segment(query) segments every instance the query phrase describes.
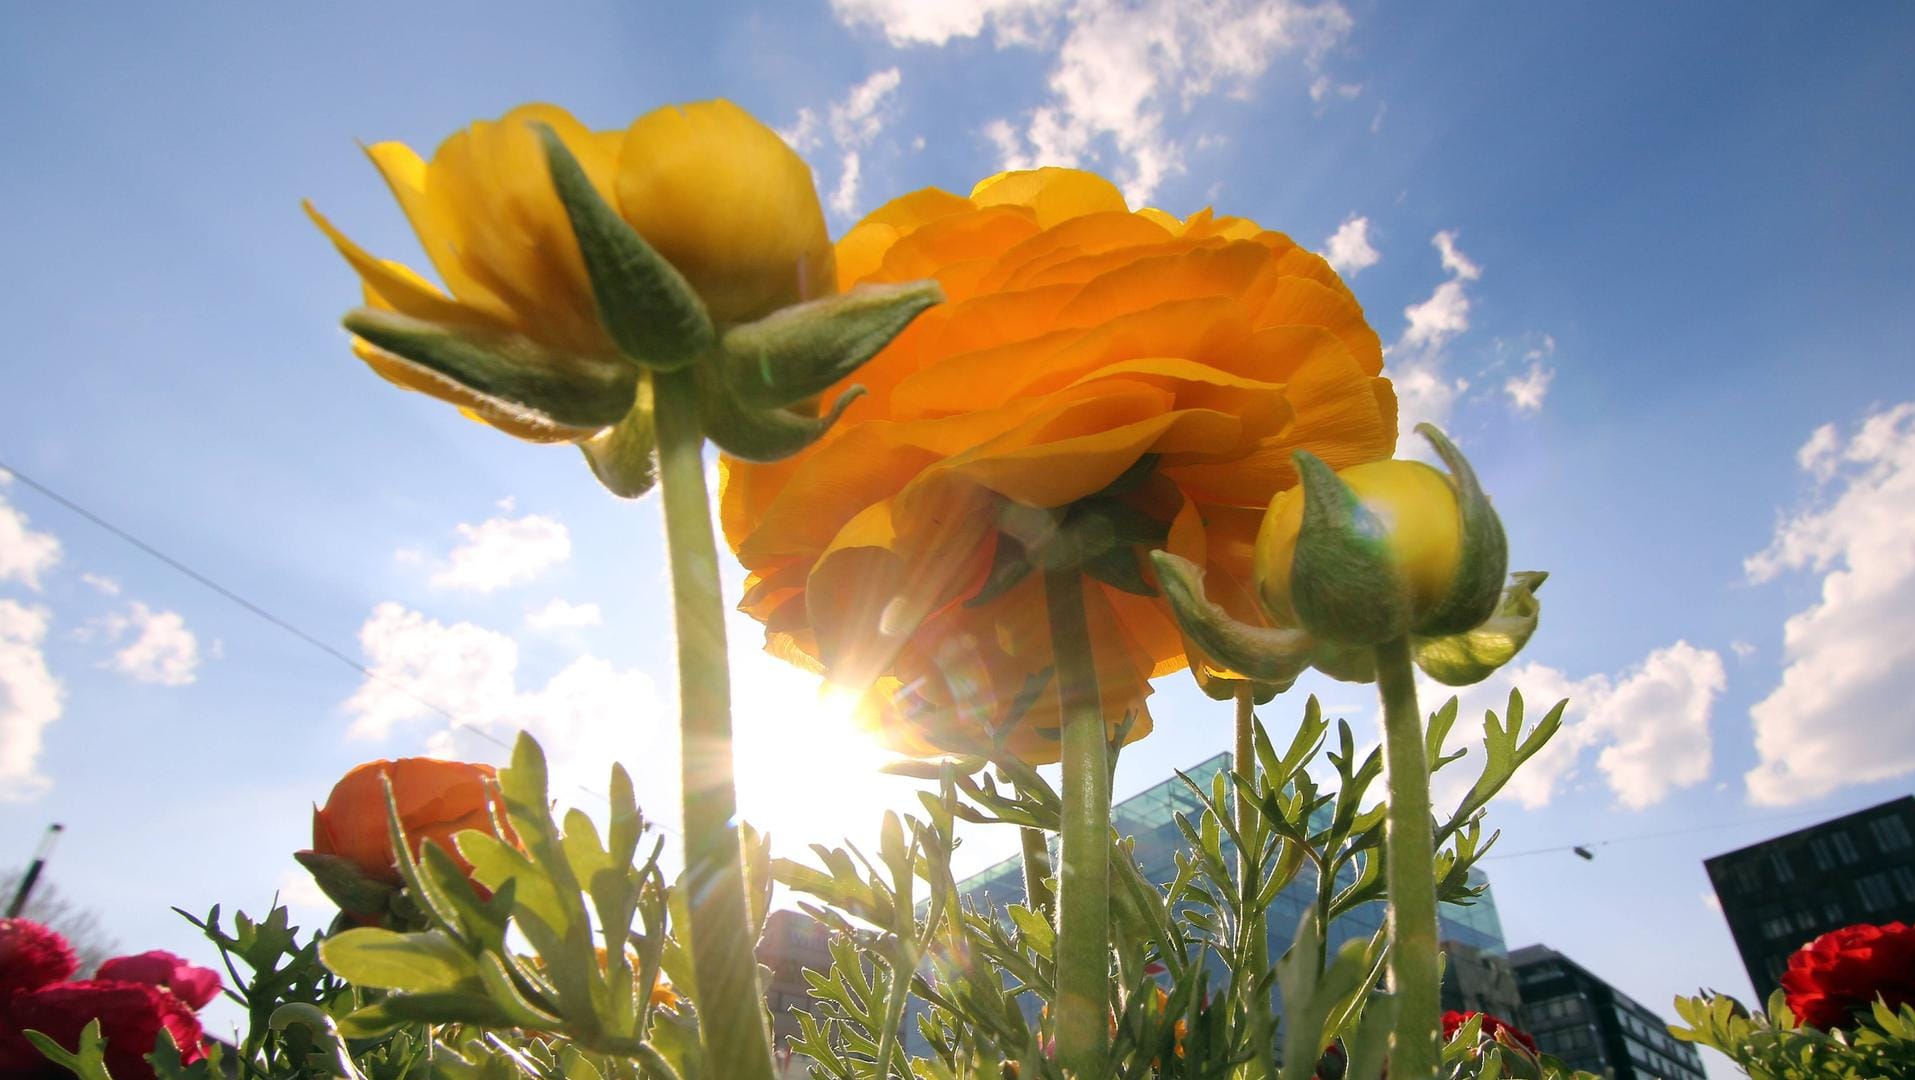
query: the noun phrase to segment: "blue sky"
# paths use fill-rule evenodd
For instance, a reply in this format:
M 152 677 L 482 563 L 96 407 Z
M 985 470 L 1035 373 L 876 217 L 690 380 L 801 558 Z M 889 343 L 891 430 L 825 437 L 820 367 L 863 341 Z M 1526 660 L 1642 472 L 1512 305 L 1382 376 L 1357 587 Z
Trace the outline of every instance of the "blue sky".
M 1 197 L 9 213 L 0 458 L 333 644 L 391 681 L 368 681 L 15 482 L 0 486 L 0 847 L 22 862 L 48 820 L 69 825 L 52 874 L 67 894 L 104 912 L 123 945 L 197 950 L 168 905 L 262 908 L 277 887 L 316 913 L 287 853 L 305 844 L 309 804 L 356 761 L 428 751 L 496 758 L 497 747 L 392 688 L 403 684 L 498 740 L 529 722 L 554 748 L 569 783 L 598 787 L 608 755 L 632 765 L 661 819 L 675 818 L 671 680 L 655 504 L 612 501 L 569 450 L 521 446 L 423 397 L 392 392 L 349 356 L 336 317 L 358 297 L 351 275 L 297 210 L 305 196 L 375 252 L 414 259 L 411 234 L 354 142 L 398 138 L 426 151 L 462 123 L 543 99 L 611 128 L 661 103 L 727 95 L 791 136 L 813 164 L 835 233 L 888 196 L 932 184 L 960 191 L 1007 164 L 1075 161 L 1114 175 L 1133 197 L 1184 215 L 1208 204 L 1288 232 L 1340 262 L 1384 341 L 1406 405 L 1463 440 L 1508 522 L 1517 563 L 1549 569 L 1544 627 L 1516 669 L 1465 699 L 1476 712 L 1515 684 L 1577 701 L 1561 746 L 1492 813 L 1507 853 L 1621 837 L 1588 863 L 1557 852 L 1488 862 L 1511 944 L 1544 940 L 1656 1007 L 1699 985 L 1748 990 L 1700 865 L 1702 857 L 1909 790 L 1915 750 L 1915 265 L 1912 137 L 1914 12 L 1887 6 L 1510 7 L 1095 0 L 844 0 L 776 5 L 572 5 L 543 20 L 501 5 L 18 9 L 0 46 Z M 753 654 L 745 621 L 733 623 L 745 702 L 747 810 L 792 842 L 862 825 L 905 797 L 895 781 L 848 782 L 876 759 L 814 706 L 803 678 Z M 1119 768 L 1120 796 L 1226 746 L 1228 718 L 1176 676 L 1153 699 L 1159 730 Z M 1310 686 L 1367 732 L 1367 688 Z M 970 846 L 979 865 L 1009 846 L 988 834 Z M 1280 728 L 1301 697 L 1263 710 Z

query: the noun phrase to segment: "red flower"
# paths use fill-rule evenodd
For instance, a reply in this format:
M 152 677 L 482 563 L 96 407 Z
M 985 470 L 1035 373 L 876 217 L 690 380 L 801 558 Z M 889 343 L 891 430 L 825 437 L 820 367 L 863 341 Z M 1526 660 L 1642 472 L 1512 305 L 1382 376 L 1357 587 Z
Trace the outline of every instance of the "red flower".
M 1881 925 L 1858 924 L 1832 931 L 1811 941 L 1792 954 L 1780 981 L 1790 1010 L 1802 1024 L 1826 1030 L 1852 1025 L 1855 1011 L 1868 1009 L 1879 996 L 1891 1010 L 1915 1002 L 1915 928 L 1897 922 Z
M 141 954 L 110 959 L 100 965 L 96 974 L 98 980 L 139 982 L 165 988 L 196 1011 L 202 1009 L 219 994 L 222 984 L 219 975 L 213 970 L 191 964 L 177 955 L 161 950 L 153 950 Z
M 15 1030 L 38 1030 L 72 1052 L 77 1049 L 83 1029 L 97 1018 L 106 1041 L 105 1061 L 115 1080 L 153 1080 L 155 1072 L 145 1058 L 157 1045 L 162 1029 L 170 1033 L 184 1063 L 195 1063 L 204 1057 L 202 1028 L 192 1009 L 174 994 L 145 982 L 94 980 L 50 985 L 13 998 L 10 1019 Z M 38 1076 L 38 1071 L 10 1072 L 6 1075 Z M 48 1073 L 57 1077 L 63 1071 L 53 1066 Z
M 1452 1010 L 1445 1012 L 1442 1018 L 1443 1039 L 1447 1042 L 1470 1019 L 1479 1015 L 1483 1017 L 1480 1030 L 1483 1035 L 1504 1044 L 1521 1046 L 1533 1054 L 1540 1053 L 1533 1037 L 1528 1033 L 1492 1014 Z
M 63 936 L 40 923 L 21 918 L 0 919 L 0 1007 L 15 994 L 65 980 L 75 972 L 79 964 L 73 950 Z

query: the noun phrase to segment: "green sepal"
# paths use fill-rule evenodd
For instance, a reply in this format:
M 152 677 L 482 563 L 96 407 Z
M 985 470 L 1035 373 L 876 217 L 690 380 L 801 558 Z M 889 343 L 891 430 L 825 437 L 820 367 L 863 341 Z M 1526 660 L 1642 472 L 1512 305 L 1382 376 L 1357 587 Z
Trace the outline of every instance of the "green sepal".
M 294 858 L 309 871 L 320 890 L 341 910 L 353 914 L 369 916 L 386 911 L 392 896 L 398 889 L 393 885 L 370 877 L 352 860 L 311 850 L 294 851 Z
M 656 434 L 650 380 L 641 379 L 632 406 L 619 422 L 578 444 L 590 467 L 603 486 L 619 497 L 631 499 L 642 497 L 655 485 L 657 477 L 656 452 Z
M 1459 514 L 1459 546 L 1457 570 L 1445 595 L 1413 628 L 1418 636 L 1435 637 L 1460 634 L 1480 625 L 1498 610 L 1508 564 L 1507 542 L 1503 527 L 1466 458 L 1435 425 L 1421 423 L 1415 429 L 1429 441 L 1449 469 Z
M 1006 533 L 998 533 L 993 551 L 993 561 L 986 578 L 976 594 L 963 602 L 966 608 L 981 607 L 1003 594 L 1029 576 L 1034 566 L 1023 544 L 1016 538 Z
M 921 313 L 944 299 L 942 288 L 934 280 L 898 284 L 864 285 L 844 293 L 786 307 L 760 320 L 732 328 L 723 335 L 718 359 L 727 387 L 749 408 L 784 408 L 810 399 L 846 378 L 883 349 Z
M 778 461 L 794 455 L 820 438 L 837 420 L 848 406 L 865 392 L 863 386 L 853 386 L 843 392 L 824 415 L 813 417 L 785 408 L 749 409 L 727 392 L 721 379 L 709 373 L 703 365 L 696 370 L 700 425 L 707 437 L 724 451 L 742 460 L 761 463 Z
M 1096 580 L 1125 592 L 1144 597 L 1156 597 L 1157 591 L 1143 573 L 1137 559 L 1136 550 L 1129 546 L 1112 546 L 1084 559 L 1083 570 Z
M 1391 556 L 1385 524 L 1365 508 L 1331 468 L 1310 452 L 1299 450 L 1292 457 L 1302 480 L 1304 505 L 1291 574 L 1291 599 L 1301 627 L 1325 641 L 1349 645 L 1372 645 L 1402 637 L 1411 629 L 1412 603 L 1410 587 Z
M 1211 660 L 1256 681 L 1286 689 L 1309 664 L 1312 642 L 1308 635 L 1298 630 L 1260 627 L 1238 621 L 1203 593 L 1203 570 L 1187 559 L 1162 550 L 1150 552 L 1161 588 L 1181 629 Z
M 543 124 L 536 126 L 544 145 L 553 186 L 570 220 L 594 294 L 601 324 L 627 358 L 654 370 L 673 371 L 688 366 L 711 348 L 716 332 L 702 300 L 683 276 L 604 200 L 556 132 Z
M 1417 666 L 1436 681 L 1453 687 L 1477 683 L 1513 659 L 1524 647 L 1539 623 L 1540 605 L 1535 594 L 1547 577 L 1546 572 L 1522 571 L 1510 575 L 1510 584 L 1503 591 L 1495 612 L 1473 628 L 1460 633 L 1436 637 L 1418 637 L 1412 640 L 1412 653 Z
M 578 439 L 617 422 L 630 408 L 638 373 L 630 366 L 614 359 L 576 355 L 552 350 L 520 335 L 471 327 L 453 327 L 383 309 L 357 308 L 341 319 L 345 329 L 431 380 L 445 383 L 485 399 L 502 411 L 522 415 L 527 421 L 560 430 Z
M 1320 641 L 1311 656 L 1311 666 L 1327 676 L 1338 681 L 1368 684 L 1376 681 L 1375 653 L 1373 648 L 1364 646 L 1344 646 Z

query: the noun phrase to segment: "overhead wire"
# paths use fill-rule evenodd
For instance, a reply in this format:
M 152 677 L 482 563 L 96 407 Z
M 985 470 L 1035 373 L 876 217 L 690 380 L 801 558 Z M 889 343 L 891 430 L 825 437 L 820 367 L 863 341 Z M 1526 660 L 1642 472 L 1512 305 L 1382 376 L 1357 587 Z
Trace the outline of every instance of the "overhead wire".
M 382 684 L 450 722 L 453 731 L 471 735 L 510 753 L 513 745 L 403 683 L 385 675 L 324 640 L 211 577 L 122 526 L 111 521 L 0 458 L 0 475 L 10 476 L 27 487 L 225 599 L 374 682 Z M 601 800 L 610 800 L 607 794 L 578 783 L 578 789 Z M 647 815 L 647 820 L 666 832 L 677 835 L 678 830 Z

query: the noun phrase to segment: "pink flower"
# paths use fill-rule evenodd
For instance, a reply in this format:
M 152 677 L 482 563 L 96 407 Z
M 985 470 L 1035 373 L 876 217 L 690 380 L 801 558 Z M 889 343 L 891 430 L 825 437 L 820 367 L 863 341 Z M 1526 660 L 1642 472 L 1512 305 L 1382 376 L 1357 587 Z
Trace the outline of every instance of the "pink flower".
M 145 982 L 94 980 L 56 984 L 18 995 L 11 1001 L 11 1027 L 17 1031 L 37 1030 L 70 1051 L 76 1051 L 83 1031 L 90 1021 L 98 1020 L 107 1043 L 104 1057 L 114 1080 L 154 1080 L 155 1072 L 145 1058 L 157 1046 L 161 1031 L 170 1033 L 183 1063 L 194 1063 L 204 1058 L 203 1030 L 191 1007 L 170 992 Z M 42 1074 L 38 1066 L 46 1066 L 45 1075 L 60 1077 L 64 1071 L 43 1060 L 38 1065 L 27 1065 L 24 1071 L 8 1071 L 7 1076 L 37 1077 Z
M 79 966 L 72 948 L 62 935 L 40 923 L 21 918 L 0 919 L 0 1009 L 15 994 L 68 979 Z

